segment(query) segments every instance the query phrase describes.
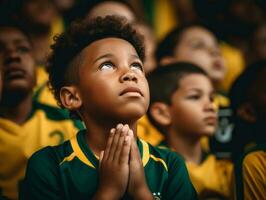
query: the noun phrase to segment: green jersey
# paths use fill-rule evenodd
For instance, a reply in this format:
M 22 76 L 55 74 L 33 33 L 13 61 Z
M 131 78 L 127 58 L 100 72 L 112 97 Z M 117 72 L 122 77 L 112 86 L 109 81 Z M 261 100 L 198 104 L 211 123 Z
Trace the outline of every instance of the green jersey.
M 86 131 L 80 131 L 77 135 L 68 141 L 61 145 L 53 147 L 47 147 L 35 153 L 29 161 L 24 182 L 24 188 L 20 198 L 25 199 L 33 199 L 37 200 L 44 199 L 70 199 L 87 200 L 92 198 L 97 190 L 99 179 L 98 166 L 99 168 L 99 161 L 87 144 L 85 138 Z M 137 140 L 138 146 L 144 167 L 147 184 L 155 199 L 167 199 L 171 200 L 184 199 L 198 199 L 195 190 L 191 182 L 186 168 L 183 159 L 175 153 L 168 150 L 160 149 L 156 148 L 141 140 Z M 127 197 L 122 198 L 127 200 Z

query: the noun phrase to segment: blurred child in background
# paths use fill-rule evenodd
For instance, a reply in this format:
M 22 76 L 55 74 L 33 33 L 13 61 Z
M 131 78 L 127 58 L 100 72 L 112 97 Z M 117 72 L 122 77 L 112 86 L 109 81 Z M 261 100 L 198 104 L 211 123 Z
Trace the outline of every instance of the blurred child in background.
M 2 93 L 2 98 L 0 102 L 0 155 L 1 159 L 0 164 L 0 191 L 10 199 L 18 199 L 18 191 L 20 187 L 20 181 L 23 179 L 28 158 L 37 150 L 45 146 L 59 144 L 74 135 L 78 129 L 72 120 L 69 119 L 65 112 L 60 109 L 53 108 L 42 104 L 33 100 L 32 96 L 36 81 L 36 72 L 35 63 L 32 50 L 32 44 L 29 38 L 28 33 L 25 27 L 15 22 L 9 22 L 0 25 L 0 67 L 2 71 L 3 86 Z
M 198 193 L 200 199 L 217 198 L 225 199 L 229 198 L 232 167 L 231 161 L 223 160 L 217 160 L 215 156 L 203 150 L 201 144 L 201 138 L 210 136 L 215 132 L 217 124 L 217 115 L 215 103 L 214 104 L 215 92 L 212 83 L 206 72 L 196 65 L 184 62 L 178 62 L 161 66 L 149 74 L 147 78 L 150 88 L 150 105 L 148 111 L 148 116 L 153 125 L 164 134 L 165 140 L 158 145 L 162 148 L 167 147 L 182 155 L 185 159 L 192 182 Z

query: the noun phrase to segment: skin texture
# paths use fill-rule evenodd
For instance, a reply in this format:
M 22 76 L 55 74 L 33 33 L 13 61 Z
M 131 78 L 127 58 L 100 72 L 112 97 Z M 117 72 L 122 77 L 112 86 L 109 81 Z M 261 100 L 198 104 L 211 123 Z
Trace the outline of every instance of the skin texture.
M 195 137 L 199 138 L 202 136 L 208 136 L 212 135 L 215 130 L 217 117 L 216 114 L 214 102 L 214 91 L 211 83 L 209 79 L 203 75 L 196 74 L 186 75 L 183 79 L 181 79 L 179 87 L 173 95 L 171 101 L 172 103 L 169 108 L 171 117 L 171 121 L 172 127 L 177 133 L 186 135 L 190 137 Z
M 32 91 L 35 84 L 35 67 L 31 49 L 31 45 L 26 37 L 18 30 L 14 28 L 0 28 L 0 67 L 2 68 L 4 85 L 3 86 L 3 91 Z
M 143 65 L 133 46 L 125 40 L 116 38 L 105 38 L 92 43 L 82 50 L 78 58 L 82 62 L 79 62 L 78 71 L 79 80 L 77 85 L 67 86 L 61 89 L 61 100 L 63 105 L 70 110 L 74 110 L 79 112 L 87 128 L 87 138 L 88 144 L 95 154 L 100 156 L 100 167 L 99 172 L 100 180 L 98 189 L 95 195 L 94 199 L 120 199 L 126 194 L 130 196 L 134 199 L 152 199 L 152 195 L 147 186 L 142 163 L 135 139 L 136 135 L 136 123 L 139 118 L 144 115 L 147 110 L 149 102 L 149 93 L 148 84 L 143 69 Z
M 208 74 L 214 83 L 220 82 L 224 78 L 226 70 L 224 60 L 221 55 L 221 53 L 219 49 L 218 44 L 213 34 L 207 30 L 203 28 L 199 27 L 191 27 L 184 31 L 181 36 L 180 41 L 174 52 L 174 57 L 175 61 L 184 61 L 191 62 L 198 65 L 204 69 Z

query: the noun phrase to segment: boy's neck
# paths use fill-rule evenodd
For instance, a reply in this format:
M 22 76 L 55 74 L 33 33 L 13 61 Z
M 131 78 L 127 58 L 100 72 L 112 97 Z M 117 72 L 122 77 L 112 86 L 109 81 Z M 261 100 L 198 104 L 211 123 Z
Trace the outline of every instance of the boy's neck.
M 99 156 L 101 151 L 105 149 L 106 145 L 110 132 L 111 129 L 116 127 L 118 123 L 112 123 L 114 124 L 107 123 L 109 124 L 99 123 L 95 123 L 87 119 L 88 120 L 84 120 L 84 121 L 87 131 L 86 137 L 87 143 L 92 151 L 98 156 Z M 136 137 L 137 131 L 136 133 L 137 128 L 136 127 L 136 123 L 132 123 L 134 124 L 128 124 L 131 130 L 132 129 L 133 131 L 136 139 L 137 135 Z
M 175 151 L 183 156 L 187 162 L 193 163 L 197 165 L 200 164 L 202 156 L 202 150 L 200 140 L 200 138 L 187 137 L 189 136 L 185 134 L 181 134 L 171 131 L 173 132 L 169 131 L 166 137 L 166 141 L 167 145 Z
M 30 95 L 28 95 L 21 101 L 16 104 L 12 105 L 5 105 L 1 104 L 0 107 L 0 116 L 13 122 L 20 125 L 22 124 L 26 121 L 30 114 L 32 110 L 32 96 Z

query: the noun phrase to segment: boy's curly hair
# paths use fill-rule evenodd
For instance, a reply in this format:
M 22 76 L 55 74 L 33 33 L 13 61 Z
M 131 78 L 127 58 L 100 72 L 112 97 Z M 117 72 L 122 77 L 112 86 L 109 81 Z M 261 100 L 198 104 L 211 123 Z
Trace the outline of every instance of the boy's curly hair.
M 64 86 L 73 84 L 77 84 L 79 80 L 78 75 L 78 71 L 79 63 L 76 58 L 80 53 L 83 49 L 95 41 L 106 38 L 114 37 L 115 38 L 120 38 L 125 40 L 132 44 L 141 60 L 144 61 L 144 48 L 143 37 L 137 33 L 131 24 L 127 23 L 126 19 L 122 17 L 116 16 L 107 16 L 105 17 L 99 17 L 89 20 L 84 19 L 84 20 L 75 21 L 70 25 L 69 29 L 60 35 L 54 38 L 55 42 L 51 47 L 52 52 L 48 60 L 47 66 L 47 70 L 49 74 L 49 86 L 52 91 L 53 92 L 59 106 L 63 107 L 60 100 L 60 89 Z

